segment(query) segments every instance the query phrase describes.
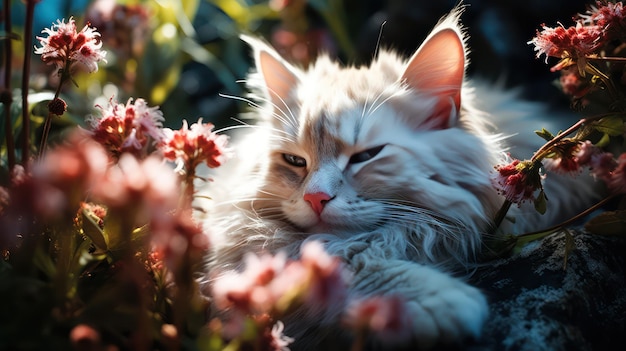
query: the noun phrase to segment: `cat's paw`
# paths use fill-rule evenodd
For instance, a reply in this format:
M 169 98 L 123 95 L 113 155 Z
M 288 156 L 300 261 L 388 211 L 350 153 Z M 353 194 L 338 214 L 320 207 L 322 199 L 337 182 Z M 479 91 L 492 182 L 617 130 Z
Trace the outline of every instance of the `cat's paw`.
M 423 286 L 417 288 L 421 291 L 408 298 L 407 306 L 412 322 L 413 334 L 420 349 L 429 349 L 438 345 L 457 344 L 468 338 L 478 338 L 488 314 L 488 305 L 485 296 L 477 289 L 457 279 L 435 271 L 429 282 L 425 281 Z
M 411 337 L 420 349 L 431 349 L 439 346 L 459 344 L 469 338 L 478 338 L 484 323 L 488 315 L 488 305 L 485 296 L 476 288 L 471 286 L 459 279 L 430 267 L 406 261 L 388 260 L 375 262 L 371 260 L 366 263 L 361 271 L 357 273 L 354 287 L 359 291 L 368 295 L 400 295 L 406 300 L 406 311 L 411 322 Z

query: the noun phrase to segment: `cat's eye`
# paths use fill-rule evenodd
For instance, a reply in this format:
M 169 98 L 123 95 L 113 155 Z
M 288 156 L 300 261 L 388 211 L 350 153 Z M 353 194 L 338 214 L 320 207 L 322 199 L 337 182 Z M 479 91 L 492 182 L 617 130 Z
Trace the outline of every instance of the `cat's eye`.
M 349 160 L 349 164 L 354 164 L 364 162 L 369 160 L 373 158 L 381 152 L 385 146 L 384 144 L 379 146 L 378 146 L 353 154 Z
M 289 164 L 295 167 L 306 167 L 306 160 L 303 158 L 295 155 L 284 153 L 282 155 L 284 160 Z

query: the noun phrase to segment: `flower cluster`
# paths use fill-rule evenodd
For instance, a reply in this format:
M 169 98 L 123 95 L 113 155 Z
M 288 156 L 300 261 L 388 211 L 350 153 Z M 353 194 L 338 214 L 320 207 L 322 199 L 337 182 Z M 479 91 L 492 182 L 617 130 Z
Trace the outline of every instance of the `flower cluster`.
M 59 20 L 50 28 L 46 28 L 41 32 L 49 36 L 36 38 L 40 41 L 41 47 L 35 48 L 35 53 L 42 55 L 42 60 L 47 63 L 54 65 L 60 70 L 69 70 L 72 63 L 76 62 L 82 64 L 88 72 L 93 72 L 98 70 L 98 62 L 105 61 L 106 52 L 101 50 L 102 44 L 99 33 L 93 28 L 88 25 L 84 26 L 82 30 L 78 33 L 74 19 L 70 18 L 66 24 L 64 20 Z
M 542 188 L 541 177 L 537 165 L 531 161 L 522 161 L 515 159 L 509 163 L 504 165 L 497 165 L 495 168 L 496 172 L 492 179 L 493 186 L 509 201 L 515 203 L 520 204 L 527 200 L 535 200 L 534 194 L 537 190 Z
M 126 104 L 118 103 L 111 98 L 107 106 L 97 106 L 101 112 L 101 116 L 97 117 L 91 117 L 89 121 L 93 138 L 104 146 L 113 157 L 118 157 L 123 153 L 127 152 L 139 157 L 145 157 L 148 153 L 147 149 L 150 145 L 150 141 L 157 143 L 163 139 L 164 134 L 162 126 L 164 119 L 162 112 L 156 107 L 149 107 L 144 99 L 139 98 L 134 101 L 130 98 Z
M 615 87 L 611 79 L 613 74 L 621 74 L 622 41 L 626 38 L 626 13 L 621 2 L 614 3 L 597 1 L 585 14 L 579 14 L 574 17 L 575 24 L 567 28 L 560 24 L 554 28 L 543 25 L 543 29 L 537 32 L 536 36 L 528 43 L 533 45 L 538 57 L 545 55 L 546 63 L 549 57 L 554 57 L 561 60 L 550 69 L 554 71 L 561 71 L 561 85 L 565 93 L 573 97 L 575 102 L 585 104 L 589 103 L 586 98 L 590 92 L 598 91 L 601 83 L 611 94 L 615 95 Z M 615 66 L 611 63 L 620 63 Z
M 591 110 L 603 113 L 582 119 L 566 130 L 555 135 L 545 129 L 535 132 L 547 142 L 528 160 L 514 160 L 495 167 L 496 171 L 492 178 L 492 182 L 497 191 L 506 198 L 503 210 L 511 203 L 520 204 L 531 199 L 539 213 L 545 211 L 546 196 L 543 191 L 542 182 L 547 174 L 542 174 L 542 170 L 562 174 L 577 175 L 587 168 L 592 175 L 606 184 L 612 196 L 623 193 L 626 183 L 623 176 L 622 161 L 626 156 L 618 140 L 626 136 L 626 109 L 622 98 L 626 92 L 626 81 L 623 74 L 626 57 L 623 48 L 626 43 L 626 13 L 621 2 L 598 2 L 585 13 L 574 17 L 575 24 L 569 27 L 561 25 L 552 28 L 545 25 L 529 43 L 534 46 L 537 56 L 555 57 L 561 60 L 551 70 L 561 72 L 559 82 L 564 93 L 570 96 L 575 107 L 583 108 L 592 105 Z M 535 196 L 536 190 L 540 190 L 539 196 Z M 614 153 L 604 152 L 610 148 Z M 502 218 L 499 213 L 496 223 Z
M 213 285 L 213 294 L 217 307 L 224 310 L 231 309 L 247 314 L 256 314 L 261 315 L 269 313 L 284 314 L 295 302 L 291 299 L 300 299 L 302 303 L 321 308 L 341 306 L 346 296 L 346 282 L 340 261 L 326 254 L 321 244 L 317 242 L 309 242 L 303 246 L 301 260 L 288 260 L 284 254 L 258 256 L 254 254 L 248 254 L 245 258 L 245 269 L 242 273 L 231 271 L 222 274 Z
M 198 165 L 204 162 L 208 167 L 213 168 L 219 167 L 225 160 L 227 153 L 226 145 L 228 138 L 224 135 L 219 135 L 212 131 L 214 127 L 212 123 L 203 123 L 201 118 L 198 122 L 193 124 L 189 128 L 186 120 L 183 120 L 183 125 L 181 129 L 175 131 L 168 128 L 163 129 L 164 136 L 158 146 L 162 153 L 164 158 L 177 163 L 177 171 L 188 172 L 195 169 Z
M 546 63 L 548 57 L 555 57 L 564 59 L 560 65 L 553 67 L 553 70 L 557 70 L 571 64 L 571 60 L 584 60 L 589 55 L 593 53 L 604 44 L 604 37 L 602 28 L 596 25 L 585 25 L 581 22 L 577 22 L 577 25 L 566 28 L 561 25 L 554 28 L 548 27 L 544 25 L 542 31 L 537 33 L 537 35 L 530 43 L 534 44 L 537 52 L 537 56 L 546 55 Z

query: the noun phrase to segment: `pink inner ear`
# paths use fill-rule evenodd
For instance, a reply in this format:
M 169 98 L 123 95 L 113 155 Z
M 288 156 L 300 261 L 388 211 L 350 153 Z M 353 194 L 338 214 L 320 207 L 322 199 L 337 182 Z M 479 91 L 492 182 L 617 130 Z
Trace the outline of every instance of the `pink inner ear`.
M 257 65 L 262 74 L 269 91 L 271 99 L 276 107 L 283 108 L 291 91 L 297 85 L 297 77 L 291 70 L 287 63 L 284 62 L 265 51 L 260 51 L 257 58 Z
M 444 28 L 430 36 L 410 59 L 401 79 L 412 88 L 419 92 L 436 95 L 441 98 L 436 110 L 439 118 L 448 118 L 441 115 L 449 116 L 452 109 L 450 102 L 454 103 L 458 113 L 461 101 L 461 88 L 464 80 L 465 64 L 465 52 L 464 45 L 459 33 L 451 28 Z M 441 125 L 448 125 L 442 121 Z

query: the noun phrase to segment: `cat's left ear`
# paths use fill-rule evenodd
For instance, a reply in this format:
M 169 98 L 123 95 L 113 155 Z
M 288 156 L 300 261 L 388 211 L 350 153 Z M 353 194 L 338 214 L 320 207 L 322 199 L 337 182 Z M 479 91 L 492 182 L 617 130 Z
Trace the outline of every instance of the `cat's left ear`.
M 442 128 L 446 128 L 455 124 L 459 113 L 461 101 L 461 89 L 464 81 L 466 58 L 466 52 L 462 34 L 458 24 L 458 17 L 461 12 L 457 10 L 439 23 L 409 60 L 401 77 L 402 81 L 417 92 L 432 95 L 437 99 L 435 110 L 428 121 L 431 126 Z

